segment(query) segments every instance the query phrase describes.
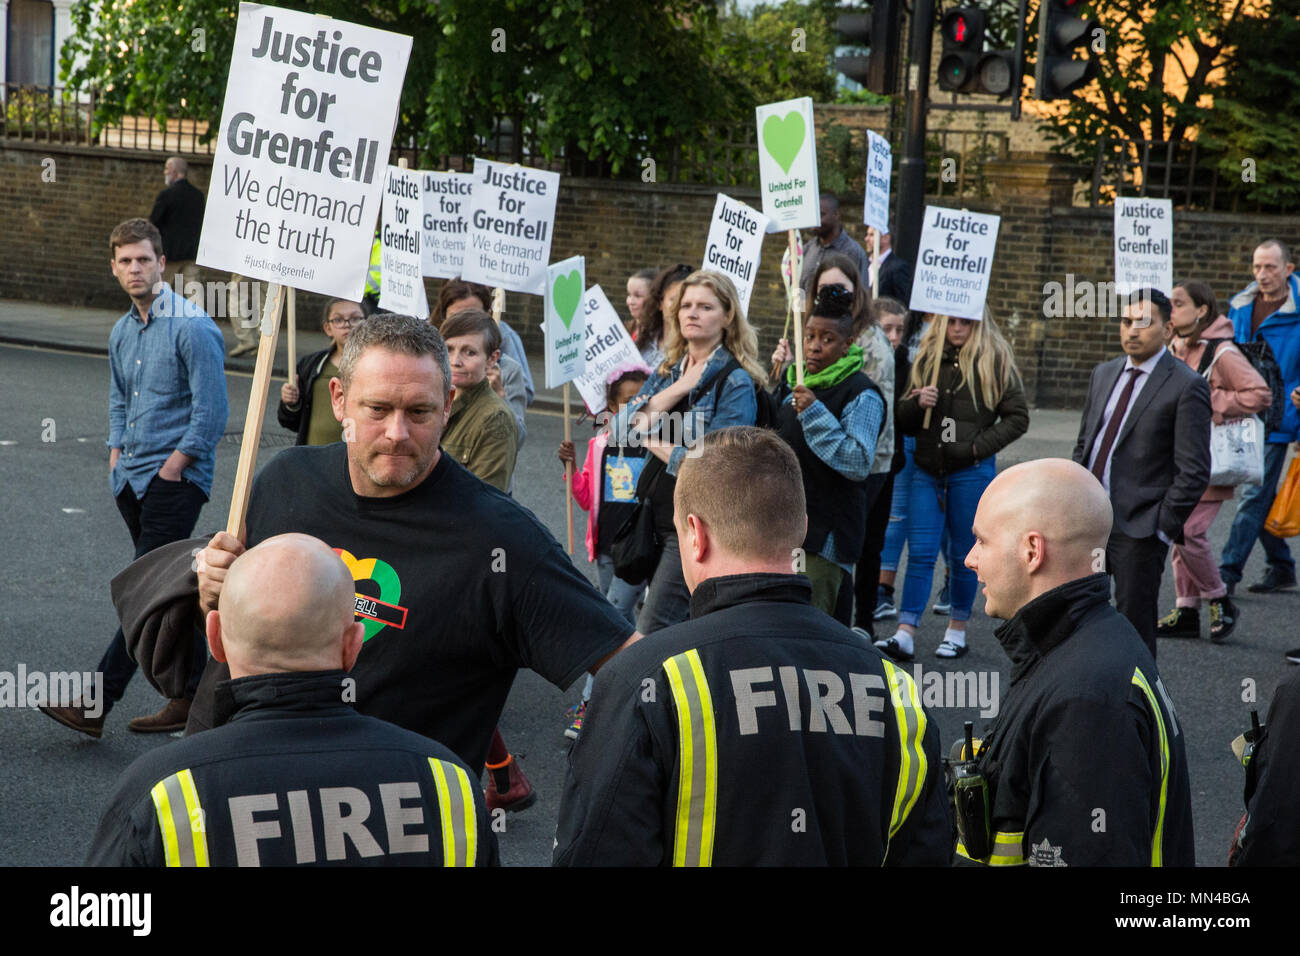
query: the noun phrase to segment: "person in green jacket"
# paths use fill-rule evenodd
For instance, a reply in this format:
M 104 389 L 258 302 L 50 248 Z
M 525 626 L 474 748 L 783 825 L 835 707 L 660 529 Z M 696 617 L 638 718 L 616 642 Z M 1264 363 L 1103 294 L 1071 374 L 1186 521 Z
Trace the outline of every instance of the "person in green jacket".
M 448 422 L 440 446 L 459 463 L 482 480 L 505 492 L 508 488 L 516 461 L 518 441 L 514 416 L 509 406 L 493 390 L 487 378 L 488 366 L 500 358 L 501 333 L 488 313 L 477 309 L 465 309 L 447 318 L 440 329 L 447 345 L 455 393 Z

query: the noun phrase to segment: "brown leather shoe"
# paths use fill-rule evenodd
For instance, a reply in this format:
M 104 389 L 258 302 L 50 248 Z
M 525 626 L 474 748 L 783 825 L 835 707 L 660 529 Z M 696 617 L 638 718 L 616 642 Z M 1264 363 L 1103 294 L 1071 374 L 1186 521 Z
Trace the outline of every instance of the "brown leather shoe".
M 186 725 L 191 704 L 191 700 L 183 699 L 171 699 L 157 714 L 134 718 L 127 724 L 130 731 L 141 733 L 151 733 L 174 732 L 184 730 Z
M 105 721 L 105 715 L 101 712 L 99 716 L 93 717 L 87 715 L 84 708 L 79 700 L 68 706 L 57 706 L 47 705 L 39 706 L 38 709 L 65 726 L 83 733 L 94 738 L 101 738 Z

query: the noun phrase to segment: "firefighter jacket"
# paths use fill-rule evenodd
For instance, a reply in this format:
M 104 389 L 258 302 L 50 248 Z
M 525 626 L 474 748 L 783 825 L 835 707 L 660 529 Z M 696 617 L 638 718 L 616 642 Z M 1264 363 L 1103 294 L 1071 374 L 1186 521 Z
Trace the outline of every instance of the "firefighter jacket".
M 1237 866 L 1300 866 L 1300 805 L 1296 802 L 1300 789 L 1300 692 L 1300 672 L 1294 672 L 1277 686 L 1261 734 L 1255 745 L 1253 756 L 1247 767 L 1245 796 L 1246 816 L 1238 836 L 1238 847 L 1230 863 Z
M 217 705 L 231 715 L 227 724 L 147 753 L 131 764 L 120 779 L 94 837 L 87 864 L 115 866 L 424 865 L 468 866 L 496 864 L 497 848 L 476 777 L 451 751 L 434 741 L 381 720 L 356 713 L 346 700 L 351 684 L 341 671 L 253 675 L 217 685 Z
M 1150 654 L 1130 623 L 1111 606 L 1109 577 L 1099 574 L 1060 585 L 1031 601 L 995 632 L 1012 664 L 1010 688 L 980 753 L 979 768 L 989 781 L 993 838 L 990 865 L 1099 866 L 1193 866 L 1194 854 L 1190 793 L 1182 727 Z M 970 859 L 959 840 L 957 857 Z
M 598 671 L 583 730 L 573 749 L 559 816 L 554 862 L 558 865 L 947 865 L 951 858 L 951 825 L 941 773 L 938 729 L 923 710 L 913 678 L 830 617 L 810 606 L 811 589 L 806 577 L 780 574 L 743 574 L 706 579 L 692 593 L 689 621 L 661 630 L 621 651 Z

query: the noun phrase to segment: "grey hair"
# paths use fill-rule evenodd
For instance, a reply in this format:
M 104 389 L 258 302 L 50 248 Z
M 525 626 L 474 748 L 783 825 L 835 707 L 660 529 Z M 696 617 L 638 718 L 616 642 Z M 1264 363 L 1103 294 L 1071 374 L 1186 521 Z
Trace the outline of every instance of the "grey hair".
M 416 357 L 432 355 L 442 375 L 445 401 L 450 396 L 451 374 L 448 354 L 444 338 L 429 322 L 410 316 L 391 313 L 377 313 L 359 323 L 351 332 L 344 347 L 339 364 L 341 382 L 346 390 L 363 352 L 370 347 L 381 347 L 391 351 Z

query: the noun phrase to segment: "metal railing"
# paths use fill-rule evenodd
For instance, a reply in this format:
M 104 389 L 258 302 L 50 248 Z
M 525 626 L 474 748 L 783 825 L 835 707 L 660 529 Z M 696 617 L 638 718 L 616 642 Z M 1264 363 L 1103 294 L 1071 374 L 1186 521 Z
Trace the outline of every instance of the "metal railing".
M 1093 166 L 1090 202 L 1093 207 L 1110 204 L 1118 195 L 1170 199 L 1180 208 L 1213 211 L 1249 212 L 1262 211 L 1260 204 L 1251 198 L 1240 182 L 1223 176 L 1213 164 L 1213 158 L 1195 141 L 1133 140 L 1104 136 L 1097 148 Z
M 84 91 L 55 86 L 43 86 L 5 83 L 3 87 L 3 108 L 0 112 L 0 140 L 163 152 L 169 153 L 210 154 L 215 151 L 215 143 L 202 141 L 209 128 L 209 121 L 171 118 L 161 126 L 154 117 L 129 115 L 96 131 L 93 122 L 99 94 L 93 88 Z

